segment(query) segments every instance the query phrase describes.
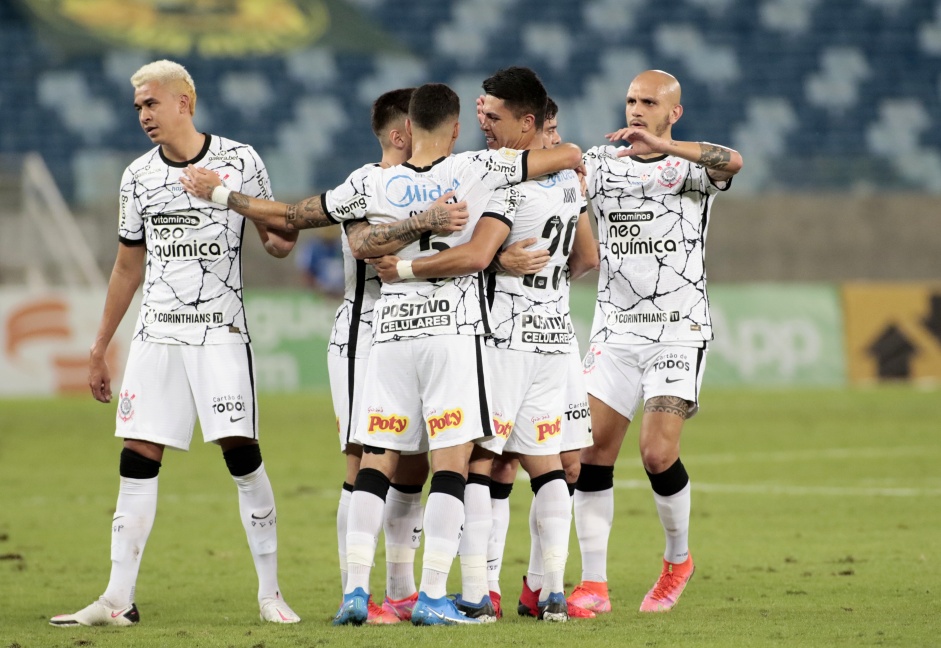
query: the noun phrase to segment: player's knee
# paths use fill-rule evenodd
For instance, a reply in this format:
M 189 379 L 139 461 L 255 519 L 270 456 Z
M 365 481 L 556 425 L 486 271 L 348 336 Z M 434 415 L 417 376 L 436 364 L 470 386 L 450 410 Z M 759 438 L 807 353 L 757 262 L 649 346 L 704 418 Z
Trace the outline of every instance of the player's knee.
M 565 480 L 565 472 L 562 470 L 552 470 L 530 480 L 532 490 L 535 496 L 543 486 L 555 480 Z
M 671 444 L 667 445 L 663 444 L 645 444 L 640 449 L 641 460 L 644 467 L 647 472 L 657 474 L 665 471 L 677 461 L 678 457 L 678 448 Z
M 354 491 L 364 491 L 375 495 L 384 501 L 386 497 L 391 484 L 389 477 L 379 470 L 372 468 L 362 468 L 357 475 L 354 488 Z
M 121 477 L 133 479 L 150 479 L 158 477 L 161 462 L 143 456 L 135 451 L 125 447 L 121 452 L 119 466 L 119 473 Z
M 490 495 L 491 499 L 508 499 L 513 489 L 513 482 L 502 482 L 492 478 L 490 486 Z
M 613 488 L 613 476 L 614 466 L 599 465 L 583 463 L 581 469 L 578 480 L 576 484 L 576 489 L 585 492 L 596 492 L 606 490 Z
M 682 490 L 690 482 L 685 467 L 678 457 L 670 466 L 660 472 L 654 473 L 648 470 L 647 475 L 651 483 L 651 487 L 655 493 L 664 497 L 668 497 L 674 495 Z
M 262 465 L 262 458 L 259 444 L 251 443 L 253 444 L 242 445 L 223 452 L 223 456 L 230 474 L 234 477 L 241 477 L 249 474 L 257 470 Z
M 429 491 L 429 495 L 436 493 L 440 493 L 452 496 L 462 502 L 464 501 L 464 492 L 466 484 L 465 478 L 459 473 L 452 471 L 441 470 L 434 473 L 432 477 Z
M 565 452 L 561 454 L 562 465 L 565 475 L 566 482 L 572 486 L 577 482 L 581 469 L 581 463 L 578 452 Z

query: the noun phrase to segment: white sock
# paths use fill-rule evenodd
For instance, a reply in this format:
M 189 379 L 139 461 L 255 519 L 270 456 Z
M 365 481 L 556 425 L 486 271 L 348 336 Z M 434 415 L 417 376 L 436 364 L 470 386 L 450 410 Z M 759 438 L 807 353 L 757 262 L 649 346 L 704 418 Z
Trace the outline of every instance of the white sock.
M 540 529 L 537 521 L 538 517 L 538 505 L 535 495 L 532 500 L 529 515 L 529 524 L 531 544 L 530 551 L 529 565 L 527 569 L 527 586 L 533 591 L 541 590 L 543 586 L 544 573 L 544 563 L 542 545 L 540 537 Z
M 673 495 L 665 497 L 654 493 L 654 497 L 660 520 L 665 532 L 666 543 L 664 558 L 671 563 L 684 563 L 689 555 L 688 543 L 691 497 L 691 484 L 687 483 L 685 487 Z
M 155 519 L 157 502 L 158 478 L 140 479 L 121 477 L 117 502 L 112 525 L 111 557 L 112 567 L 109 582 L 103 596 L 114 608 L 123 608 L 134 602 L 135 587 L 143 552 Z
M 458 549 L 460 530 L 464 520 L 464 503 L 452 496 L 441 492 L 431 492 L 427 500 L 424 517 L 425 546 L 423 556 L 423 566 L 420 590 L 431 598 L 441 598 L 447 594 L 447 579 L 450 568 Z
M 337 514 L 337 530 L 338 552 L 342 591 L 345 591 L 348 575 L 347 565 L 346 546 L 347 529 L 350 499 L 352 492 L 343 487 L 341 491 Z
M 491 499 L 492 525 L 487 551 L 487 570 L 488 590 L 497 593 L 501 593 L 499 582 L 508 529 L 510 513 L 509 498 Z
M 355 490 L 351 496 L 346 540 L 348 577 L 344 591 L 346 595 L 359 587 L 369 594 L 370 590 L 369 582 L 384 513 L 385 501 L 373 493 L 362 490 Z
M 569 507 L 569 493 L 564 479 L 560 478 L 551 480 L 543 485 L 535 496 L 536 522 L 538 529 L 539 544 L 541 542 L 544 574 L 539 600 L 544 602 L 551 593 L 564 593 L 564 574 L 567 557 L 571 522 L 571 513 Z
M 233 477 L 238 489 L 239 510 L 259 580 L 258 600 L 277 597 L 279 593 L 277 573 L 277 514 L 273 491 L 263 463 L 255 471 L 243 476 Z
M 384 530 L 387 566 L 386 587 L 386 596 L 393 600 L 399 600 L 412 596 L 416 591 L 414 568 L 414 557 L 420 543 L 423 519 L 423 507 L 421 501 L 422 492 L 412 493 L 405 493 L 391 486 L 387 494 L 383 525 Z
M 582 581 L 606 582 L 606 563 L 608 542 L 613 522 L 614 494 L 613 487 L 600 491 L 587 492 L 576 489 L 574 511 L 576 531 L 579 543 L 582 560 Z
M 472 603 L 478 603 L 488 594 L 487 583 L 487 550 L 492 524 L 491 502 L 489 490 L 489 485 L 468 482 L 465 488 L 464 499 L 464 519 L 463 532 L 459 547 L 461 566 L 462 585 L 461 596 L 463 600 Z

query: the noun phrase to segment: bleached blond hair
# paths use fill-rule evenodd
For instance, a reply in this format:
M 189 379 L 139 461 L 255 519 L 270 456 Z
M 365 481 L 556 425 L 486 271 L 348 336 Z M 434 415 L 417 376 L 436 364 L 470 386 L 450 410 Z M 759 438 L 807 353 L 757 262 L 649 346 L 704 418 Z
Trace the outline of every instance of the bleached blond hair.
M 175 90 L 190 97 L 189 107 L 191 116 L 195 113 L 196 102 L 197 98 L 194 81 L 188 71 L 178 63 L 165 59 L 148 63 L 137 70 L 130 79 L 132 85 L 136 89 L 147 83 L 156 82 L 161 84 L 174 86 Z

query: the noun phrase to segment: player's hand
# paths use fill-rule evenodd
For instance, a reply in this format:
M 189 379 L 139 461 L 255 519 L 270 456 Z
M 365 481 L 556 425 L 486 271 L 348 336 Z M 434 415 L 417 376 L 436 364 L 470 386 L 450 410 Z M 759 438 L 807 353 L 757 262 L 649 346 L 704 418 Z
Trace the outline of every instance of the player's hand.
M 547 249 L 530 250 L 526 249 L 537 242 L 538 238 L 532 237 L 515 242 L 500 253 L 499 263 L 507 274 L 518 277 L 539 272 L 547 265 L 551 255 Z
M 486 118 L 484 113 L 483 108 L 485 97 L 484 95 L 480 95 L 476 101 L 476 113 L 477 117 L 480 127 L 483 127 Z
M 401 281 L 397 269 L 397 264 L 400 259 L 394 255 L 387 255 L 382 257 L 366 259 L 366 263 L 373 266 L 376 270 L 383 283 L 391 283 Z
M 466 202 L 447 202 L 454 199 L 454 191 L 449 191 L 436 200 L 426 211 L 422 213 L 424 229 L 429 230 L 436 235 L 445 235 L 462 230 L 468 221 L 469 215 Z
M 210 202 L 213 190 L 217 186 L 221 185 L 222 181 L 214 171 L 192 165 L 188 165 L 184 170 L 180 177 L 180 181 L 187 193 Z
M 266 228 L 267 238 L 264 244 L 266 251 L 272 256 L 279 258 L 284 258 L 288 256 L 294 247 L 298 239 L 299 234 L 299 230 L 285 231 L 268 227 Z
M 606 139 L 611 142 L 621 141 L 625 141 L 631 144 L 631 148 L 622 150 L 617 152 L 617 156 L 620 157 L 644 155 L 654 153 L 663 153 L 667 151 L 668 142 L 657 136 L 645 129 L 634 127 L 627 127 L 606 135 Z
M 109 403 L 112 397 L 110 372 L 104 357 L 93 352 L 90 355 L 88 381 L 93 397 L 97 400 L 103 403 Z

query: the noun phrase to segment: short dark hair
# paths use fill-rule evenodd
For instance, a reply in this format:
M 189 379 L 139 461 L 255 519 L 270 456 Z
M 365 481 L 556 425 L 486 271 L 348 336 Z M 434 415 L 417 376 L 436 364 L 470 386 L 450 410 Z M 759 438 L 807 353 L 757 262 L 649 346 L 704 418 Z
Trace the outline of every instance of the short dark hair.
M 546 110 L 546 120 L 550 120 L 556 118 L 559 109 L 557 104 L 551 97 L 547 97 Z
M 412 95 L 409 105 L 408 114 L 413 126 L 426 131 L 434 130 L 443 124 L 446 120 L 459 118 L 460 108 L 460 100 L 456 93 L 445 84 L 437 83 L 428 83 L 417 88 Z
M 373 104 L 371 112 L 371 126 L 376 137 L 380 137 L 383 131 L 390 126 L 393 121 L 407 116 L 409 103 L 415 88 L 403 88 L 387 92 L 378 97 Z
M 486 94 L 493 96 L 504 101 L 505 105 L 517 119 L 527 114 L 534 115 L 536 129 L 543 129 L 548 96 L 545 87 L 535 72 L 530 68 L 514 66 L 499 70 L 483 82 L 482 86 Z

